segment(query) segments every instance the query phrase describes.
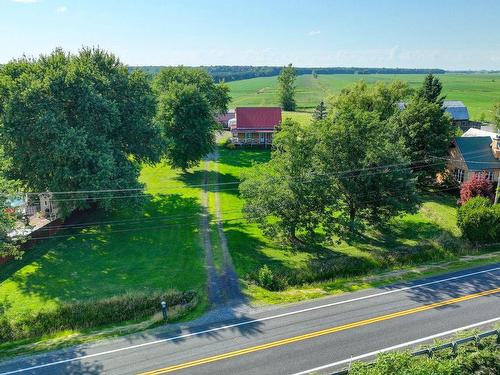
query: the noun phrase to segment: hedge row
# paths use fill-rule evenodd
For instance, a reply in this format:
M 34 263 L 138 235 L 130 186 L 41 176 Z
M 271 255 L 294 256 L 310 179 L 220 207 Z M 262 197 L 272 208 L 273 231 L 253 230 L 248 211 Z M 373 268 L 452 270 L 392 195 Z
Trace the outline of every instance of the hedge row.
M 92 328 L 125 322 L 131 320 L 149 317 L 160 311 L 160 302 L 165 301 L 169 306 L 173 306 L 190 304 L 195 305 L 197 300 L 197 295 L 194 291 L 180 292 L 172 290 L 165 292 L 152 292 L 130 293 L 110 298 L 63 303 L 53 310 L 34 313 L 28 313 L 13 319 L 0 315 L 0 342 L 37 337 L 65 330 L 75 330 Z

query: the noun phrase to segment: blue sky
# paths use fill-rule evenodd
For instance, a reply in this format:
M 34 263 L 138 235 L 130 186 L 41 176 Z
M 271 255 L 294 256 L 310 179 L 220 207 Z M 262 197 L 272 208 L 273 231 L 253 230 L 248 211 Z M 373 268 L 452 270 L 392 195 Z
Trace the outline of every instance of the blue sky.
M 297 66 L 433 67 L 449 69 L 500 69 L 500 0 L 215 0 L 0 0 L 0 63 L 4 63 L 23 54 L 36 55 L 49 52 L 57 46 L 75 52 L 82 46 L 99 46 L 115 53 L 128 65 L 283 65 L 291 62 Z

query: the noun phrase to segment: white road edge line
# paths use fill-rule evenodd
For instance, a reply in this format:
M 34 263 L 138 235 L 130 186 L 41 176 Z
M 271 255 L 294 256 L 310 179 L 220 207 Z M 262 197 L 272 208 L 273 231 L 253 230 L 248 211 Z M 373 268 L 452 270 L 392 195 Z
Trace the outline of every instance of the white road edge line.
M 500 321 L 500 317 L 476 323 L 466 326 L 443 332 L 422 338 L 378 350 L 339 361 L 304 371 L 297 373 L 292 375 L 307 375 L 313 372 L 324 370 L 333 367 L 374 356 L 378 354 L 399 349 L 410 346 L 430 340 L 456 333 L 461 331 L 496 322 L 496 321 Z
M 284 317 L 325 308 L 364 300 L 418 288 L 477 275 L 500 270 L 500 266 L 489 269 L 470 273 L 410 286 L 369 295 L 331 303 L 271 316 L 232 324 L 190 333 L 168 338 L 143 343 L 87 355 L 78 356 L 70 358 L 24 368 L 6 372 L 0 373 L 0 375 L 9 375 L 38 369 L 75 361 L 101 356 L 158 344 L 199 335 L 246 325 Z

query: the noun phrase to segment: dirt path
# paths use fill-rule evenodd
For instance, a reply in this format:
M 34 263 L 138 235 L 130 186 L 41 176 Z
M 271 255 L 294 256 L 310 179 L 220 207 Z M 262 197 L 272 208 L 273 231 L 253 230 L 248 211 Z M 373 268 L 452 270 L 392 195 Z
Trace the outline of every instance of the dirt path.
M 218 188 L 218 163 L 214 163 L 216 179 L 214 185 L 214 210 L 218 237 L 222 254 L 222 267 L 218 272 L 214 262 L 213 251 L 211 239 L 210 223 L 211 219 L 210 215 L 208 193 L 209 195 L 208 177 L 210 166 L 210 161 L 217 161 L 219 156 L 217 150 L 215 153 L 207 155 L 204 161 L 204 176 L 201 202 L 203 208 L 201 220 L 201 230 L 203 247 L 205 252 L 205 262 L 207 270 L 208 280 L 208 296 L 210 304 L 214 307 L 238 304 L 245 302 L 245 298 L 241 291 L 239 281 L 233 265 L 226 238 L 224 231 L 220 206 L 220 198 Z
M 209 303 L 214 307 L 222 305 L 224 300 L 222 293 L 223 291 L 223 283 L 217 272 L 214 264 L 212 246 L 210 236 L 210 218 L 208 204 L 208 172 L 210 160 L 208 156 L 204 163 L 204 174 L 202 194 L 201 199 L 202 207 L 202 211 L 200 227 L 201 227 L 202 242 L 205 254 L 205 265 L 207 269 L 208 285 L 208 295 Z
M 215 173 L 216 177 L 215 186 L 215 213 L 218 233 L 223 256 L 223 265 L 222 276 L 225 281 L 226 290 L 225 293 L 228 300 L 232 302 L 245 302 L 245 298 L 241 291 L 239 280 L 233 264 L 224 230 L 220 205 L 219 182 L 219 166 L 218 162 L 219 156 L 218 150 L 216 150 L 214 156 L 215 162 Z

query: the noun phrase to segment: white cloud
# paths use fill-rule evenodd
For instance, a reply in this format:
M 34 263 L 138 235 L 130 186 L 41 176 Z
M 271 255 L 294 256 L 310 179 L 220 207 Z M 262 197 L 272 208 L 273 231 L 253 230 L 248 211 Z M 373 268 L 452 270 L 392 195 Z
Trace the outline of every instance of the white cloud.
M 307 35 L 310 36 L 315 36 L 320 34 L 322 32 L 319 30 L 313 30 L 309 31 Z
M 65 6 L 60 6 L 56 8 L 56 12 L 59 13 L 65 13 L 67 11 L 67 7 Z
M 10 0 L 11 2 L 22 3 L 36 3 L 39 1 L 37 0 Z

